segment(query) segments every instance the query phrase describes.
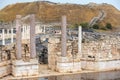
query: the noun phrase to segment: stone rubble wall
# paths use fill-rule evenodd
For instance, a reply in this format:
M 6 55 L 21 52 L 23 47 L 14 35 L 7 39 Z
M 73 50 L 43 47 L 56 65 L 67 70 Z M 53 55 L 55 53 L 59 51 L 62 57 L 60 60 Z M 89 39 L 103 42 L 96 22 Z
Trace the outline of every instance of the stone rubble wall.
M 97 69 L 102 70 L 102 69 L 105 70 L 105 69 L 107 70 L 106 66 L 112 64 L 114 65 L 111 67 L 109 67 L 110 71 L 112 69 L 117 69 L 120 65 L 119 61 L 114 62 L 116 61 L 114 60 L 119 60 L 120 58 L 120 37 L 118 36 L 106 36 L 104 37 L 99 40 L 95 41 L 91 41 L 82 43 L 82 53 L 81 53 L 82 55 L 82 60 L 79 54 L 78 53 L 78 40 L 71 41 L 67 40 L 67 56 L 65 57 L 61 57 L 61 42 L 60 38 L 53 37 L 49 38 L 48 49 L 48 63 L 49 63 L 48 65 L 50 69 L 55 70 L 61 72 L 71 72 L 69 71 L 77 69 L 79 72 L 81 70 L 76 67 L 72 67 L 75 66 L 79 66 L 77 67 L 81 68 L 81 66 L 87 69 L 91 68 L 90 69 L 90 70 L 94 68 L 97 70 Z M 114 64 L 115 65 L 117 65 L 115 68 Z M 83 61 L 81 61 L 78 59 L 81 59 L 81 60 Z M 80 62 L 82 62 L 82 66 L 81 64 Z M 76 62 L 76 63 L 74 62 L 75 60 Z M 63 59 L 63 63 L 62 61 Z
M 86 58 L 88 56 L 94 56 L 95 58 L 99 58 L 103 59 L 111 57 L 109 58 L 114 59 L 116 59 L 120 57 L 120 37 L 110 37 L 112 38 L 108 37 L 107 39 L 103 39 L 98 41 L 91 41 L 87 43 L 83 43 L 82 46 L 82 53 L 84 58 Z
M 72 50 L 73 46 L 72 48 L 73 45 L 76 46 L 73 42 L 69 41 L 67 41 L 67 56 L 65 57 L 61 57 L 61 42 L 60 38 L 51 37 L 50 39 L 49 37 L 48 50 L 48 66 L 51 70 L 55 70 L 59 72 L 70 72 L 77 71 L 81 71 L 81 67 L 80 58 L 79 56 L 76 56 L 76 54 L 73 56 L 72 53 L 77 53 L 79 51 L 75 48 L 76 49 Z M 75 57 L 77 58 L 74 58 Z

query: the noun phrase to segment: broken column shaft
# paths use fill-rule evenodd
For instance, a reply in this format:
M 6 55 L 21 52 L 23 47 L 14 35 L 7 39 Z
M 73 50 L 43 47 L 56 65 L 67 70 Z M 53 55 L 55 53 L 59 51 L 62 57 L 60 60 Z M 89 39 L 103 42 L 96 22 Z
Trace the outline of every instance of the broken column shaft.
M 65 57 L 66 55 L 66 25 L 67 27 L 66 23 L 67 25 L 66 20 L 66 16 L 62 16 L 62 26 L 61 27 L 62 31 L 61 38 L 62 36 L 61 43 L 61 53 L 62 57 Z
M 21 16 L 22 15 L 17 15 L 16 18 L 16 57 L 18 60 L 22 58 L 22 52 L 21 43 L 22 45 L 21 40 L 21 18 L 20 20 Z
M 78 38 L 78 52 L 82 57 L 82 50 L 81 52 L 82 48 L 81 50 L 82 44 L 82 28 L 83 27 L 79 26 L 79 30 L 78 35 L 79 33 Z
M 11 28 L 11 43 L 15 42 L 14 41 L 14 39 L 13 28 Z
M 35 42 L 35 15 L 32 14 L 30 17 L 30 58 L 33 58 L 31 59 L 36 58 L 36 49 L 35 45 L 36 47 Z
M 2 45 L 5 45 L 5 29 L 2 29 Z

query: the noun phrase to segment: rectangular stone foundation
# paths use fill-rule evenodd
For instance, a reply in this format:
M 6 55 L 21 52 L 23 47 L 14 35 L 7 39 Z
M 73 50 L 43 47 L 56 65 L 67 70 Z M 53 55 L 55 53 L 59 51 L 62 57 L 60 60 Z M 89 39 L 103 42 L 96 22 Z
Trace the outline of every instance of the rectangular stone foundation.
M 81 65 L 80 58 L 74 58 L 74 59 L 71 57 L 58 57 L 57 62 L 56 70 L 59 72 L 77 72 L 81 71 Z
M 11 62 L 9 61 L 3 61 L 1 62 L 0 63 L 0 78 L 4 77 L 5 76 L 10 74 L 11 72 Z
M 38 60 L 36 59 L 32 59 L 28 62 L 24 62 L 23 60 L 16 60 L 12 62 L 12 75 L 16 77 L 29 76 L 37 76 L 39 73 L 39 69 Z
M 82 67 L 81 65 L 82 69 L 89 70 L 99 71 L 103 71 L 116 70 L 120 69 L 120 60 L 101 60 L 97 61 L 89 60 L 81 60 L 81 63 Z

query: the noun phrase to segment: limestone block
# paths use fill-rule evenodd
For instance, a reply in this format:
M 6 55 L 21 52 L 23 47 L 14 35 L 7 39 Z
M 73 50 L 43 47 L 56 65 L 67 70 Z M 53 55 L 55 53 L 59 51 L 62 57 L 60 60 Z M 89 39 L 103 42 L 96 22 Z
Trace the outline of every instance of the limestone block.
M 72 63 L 58 63 L 57 67 L 57 71 L 62 72 L 74 72 L 81 71 L 81 65 L 79 63 L 81 62 L 76 63 L 70 62 Z
M 37 70 L 39 69 L 39 66 L 37 65 L 32 65 L 32 69 Z
M 80 60 L 76 60 L 76 62 L 74 62 L 73 58 L 69 57 L 58 57 L 57 62 L 56 70 L 60 72 L 72 72 L 76 71 L 74 72 L 81 71 L 81 64 Z
M 39 72 L 39 69 L 38 60 L 36 59 L 30 59 L 30 61 L 29 62 L 25 62 L 22 60 L 18 60 L 12 61 L 12 65 L 13 63 L 12 68 L 12 72 L 13 76 L 19 77 L 26 76 L 35 76 L 39 74 L 38 70 Z M 18 64 L 18 62 L 19 62 L 19 63 Z
M 38 70 L 35 70 L 33 69 L 28 71 L 28 76 L 34 76 L 39 75 L 39 74 Z
M 4 61 L 0 63 L 0 78 L 10 74 L 11 72 L 11 68 L 10 61 Z
M 81 64 L 83 70 L 84 69 L 91 70 L 100 71 L 104 71 L 115 70 L 120 69 L 120 60 L 105 60 L 95 61 L 91 61 L 85 60 L 87 61 L 83 60 L 81 61 L 82 65 Z
M 51 37 L 53 38 L 49 38 L 48 42 L 51 43 L 55 43 L 53 44 L 57 43 L 60 43 L 60 39 L 59 38 L 55 38 Z

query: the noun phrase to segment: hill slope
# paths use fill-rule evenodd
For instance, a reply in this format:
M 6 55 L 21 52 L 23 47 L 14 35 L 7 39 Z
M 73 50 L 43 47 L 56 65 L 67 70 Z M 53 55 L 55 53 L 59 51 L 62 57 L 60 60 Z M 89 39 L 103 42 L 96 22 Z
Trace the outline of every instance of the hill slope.
M 3 21 L 7 21 L 5 22 L 12 21 L 14 20 L 16 15 L 19 14 L 24 16 L 30 14 L 34 13 L 39 21 L 46 22 L 56 22 L 60 21 L 61 16 L 63 15 L 67 15 L 68 21 L 68 23 L 74 24 L 79 23 L 79 24 L 85 22 L 90 22 L 91 19 L 99 14 L 100 10 L 104 10 L 106 13 L 107 14 L 105 18 L 101 21 L 101 25 L 105 25 L 105 23 L 110 23 L 114 26 L 120 26 L 120 11 L 116 9 L 116 8 L 111 5 L 107 4 L 97 4 L 93 3 L 85 5 L 69 4 L 61 4 L 49 2 L 38 2 L 40 1 L 36 2 L 22 3 L 12 4 L 14 5 L 9 5 L 4 8 L 0 11 L 0 20 Z

